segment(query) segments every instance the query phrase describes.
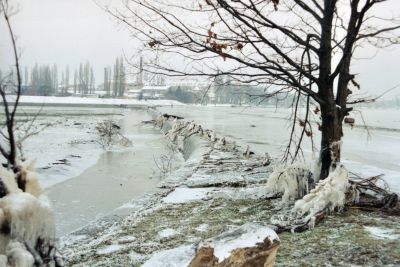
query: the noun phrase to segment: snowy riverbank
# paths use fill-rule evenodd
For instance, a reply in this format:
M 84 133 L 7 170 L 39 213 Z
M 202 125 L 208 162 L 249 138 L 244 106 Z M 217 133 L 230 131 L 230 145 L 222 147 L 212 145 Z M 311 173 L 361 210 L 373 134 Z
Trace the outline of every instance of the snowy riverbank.
M 200 241 L 217 236 L 223 232 L 234 230 L 249 222 L 268 225 L 270 218 L 277 210 L 277 205 L 280 200 L 265 200 L 267 194 L 265 186 L 268 176 L 272 170 L 266 157 L 258 154 L 252 156 L 244 155 L 244 150 L 228 140 L 225 145 L 212 142 L 213 136 L 211 133 L 208 138 L 200 138 L 194 135 L 184 141 L 182 150 L 187 160 L 183 167 L 172 173 L 159 185 L 159 190 L 123 206 L 112 216 L 104 218 L 64 238 L 62 244 L 62 251 L 69 266 L 138 266 L 155 263 L 162 257 L 164 266 L 176 266 L 177 261 L 186 263 L 194 254 L 195 248 Z M 372 228 L 399 235 L 400 224 L 397 217 L 384 217 L 380 214 L 372 212 L 362 212 L 358 210 L 349 210 L 339 215 L 332 215 L 314 230 L 300 234 L 282 233 L 280 237 L 282 244 L 277 257 L 277 266 L 318 266 L 322 264 L 351 265 L 393 265 L 400 264 L 400 244 L 398 239 L 379 238 L 370 232 Z M 195 142 L 196 157 L 191 156 Z M 185 151 L 189 144 L 190 150 Z

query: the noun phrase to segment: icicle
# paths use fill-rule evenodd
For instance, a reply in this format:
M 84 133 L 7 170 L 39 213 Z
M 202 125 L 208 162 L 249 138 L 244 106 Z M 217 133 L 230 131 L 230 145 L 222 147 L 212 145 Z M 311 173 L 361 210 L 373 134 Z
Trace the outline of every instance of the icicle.
M 298 165 L 294 165 L 287 167 L 281 166 L 277 166 L 274 170 L 269 177 L 267 184 L 267 189 L 269 193 L 283 193 L 282 200 L 283 204 L 289 204 L 302 197 L 309 192 L 309 185 L 310 179 L 312 175 L 305 167 Z
M 332 211 L 336 208 L 342 209 L 345 203 L 346 196 L 345 195 L 349 185 L 348 180 L 348 171 L 340 164 L 333 172 L 331 172 L 327 178 L 321 181 L 317 185 L 310 193 L 303 197 L 303 199 L 297 201 L 292 211 L 296 213 L 298 216 L 302 216 L 306 215 L 305 221 L 309 221 L 312 223 L 315 218 L 316 214 L 320 213 L 326 209 Z

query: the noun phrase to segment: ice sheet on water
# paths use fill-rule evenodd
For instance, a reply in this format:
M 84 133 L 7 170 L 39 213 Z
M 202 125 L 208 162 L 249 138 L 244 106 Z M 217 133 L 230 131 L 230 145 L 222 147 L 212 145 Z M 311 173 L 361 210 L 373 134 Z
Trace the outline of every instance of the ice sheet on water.
M 400 179 L 398 179 L 398 178 L 400 174 L 398 171 L 394 171 L 389 169 L 382 168 L 375 166 L 368 165 L 361 162 L 352 161 L 348 160 L 343 160 L 344 164 L 354 173 L 361 176 L 361 177 L 366 178 L 371 177 L 375 175 L 379 175 L 383 174 L 383 178 L 388 184 L 390 188 L 390 191 L 400 194 Z
M 55 121 L 51 118 L 43 120 L 43 123 L 52 123 L 53 125 L 46 128 L 38 134 L 27 139 L 23 144 L 25 157 L 35 161 L 35 165 L 37 169 L 42 187 L 48 188 L 55 184 L 70 178 L 77 176 L 87 168 L 96 163 L 100 156 L 104 151 L 99 145 L 91 141 L 95 139 L 94 134 L 89 130 L 92 124 L 90 123 L 88 118 L 82 118 L 69 121 Z M 85 125 L 84 129 L 81 125 Z

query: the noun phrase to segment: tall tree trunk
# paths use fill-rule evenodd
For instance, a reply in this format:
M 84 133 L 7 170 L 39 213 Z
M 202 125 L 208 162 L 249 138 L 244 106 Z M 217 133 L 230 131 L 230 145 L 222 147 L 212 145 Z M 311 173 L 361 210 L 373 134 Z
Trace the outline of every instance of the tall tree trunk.
M 318 95 L 324 102 L 320 104 L 322 121 L 321 129 L 322 133 L 321 141 L 320 160 L 321 166 L 320 179 L 324 179 L 329 175 L 330 167 L 340 160 L 340 149 L 338 146 L 341 136 L 338 127 L 338 116 L 335 103 L 333 89 L 334 83 L 331 77 L 332 69 L 332 23 L 335 11 L 336 0 L 324 0 L 324 10 L 321 25 L 321 38 L 319 52 L 319 68 Z
M 340 149 L 341 145 L 340 142 L 343 135 L 342 130 L 342 119 L 339 115 L 339 110 L 336 106 L 335 101 L 330 101 L 332 102 L 321 106 L 321 110 L 322 122 L 321 129 L 322 133 L 321 142 L 320 158 L 321 168 L 320 179 L 325 179 L 329 175 L 330 169 L 336 167 L 336 165 L 340 160 L 341 153 Z

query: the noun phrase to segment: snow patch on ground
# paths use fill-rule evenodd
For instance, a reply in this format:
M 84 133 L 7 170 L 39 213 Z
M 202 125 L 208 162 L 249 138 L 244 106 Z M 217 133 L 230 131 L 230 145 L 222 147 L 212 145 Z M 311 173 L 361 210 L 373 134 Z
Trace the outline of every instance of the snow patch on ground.
M 166 229 L 165 229 L 159 232 L 158 231 L 158 236 L 162 238 L 168 238 L 176 235 L 180 233 L 175 230 L 170 228 Z
M 275 231 L 268 227 L 257 224 L 251 223 L 246 223 L 240 227 L 231 231 L 229 231 L 217 237 L 211 242 L 214 248 L 214 254 L 219 260 L 221 262 L 230 255 L 231 251 L 238 248 L 253 247 L 258 243 L 262 243 L 268 237 L 271 241 L 275 240 L 279 240 L 279 238 Z
M 185 245 L 187 246 L 182 246 L 172 249 L 159 252 L 152 255 L 150 259 L 143 264 L 142 267 L 179 267 L 188 266 L 195 255 L 195 248 L 191 245 Z
M 195 227 L 195 230 L 201 232 L 206 232 L 208 230 L 209 226 L 208 224 L 203 224 L 199 225 L 196 229 Z
M 208 193 L 213 189 L 207 188 L 176 188 L 176 189 L 166 196 L 163 200 L 164 203 L 174 204 L 185 203 L 192 201 L 196 201 L 206 199 Z
M 119 243 L 127 243 L 132 242 L 136 240 L 136 237 L 134 236 L 125 236 L 127 237 L 123 237 L 119 239 L 118 240 Z
M 364 228 L 368 231 L 371 236 L 375 238 L 380 239 L 396 240 L 400 239 L 400 234 L 396 234 L 395 231 L 396 230 L 391 229 L 379 228 L 381 227 L 364 226 Z
M 117 244 L 113 244 L 102 248 L 98 250 L 97 249 L 97 254 L 101 255 L 108 254 L 112 253 L 121 249 L 125 246 Z
M 216 187 L 200 188 L 177 188 L 165 197 L 163 200 L 164 203 L 173 204 L 178 204 L 201 200 L 205 201 L 211 199 L 220 198 L 236 200 L 241 199 L 259 199 L 267 196 L 269 194 L 266 190 L 264 184 L 260 186 L 256 186 L 240 188 L 221 187 L 221 188 Z

